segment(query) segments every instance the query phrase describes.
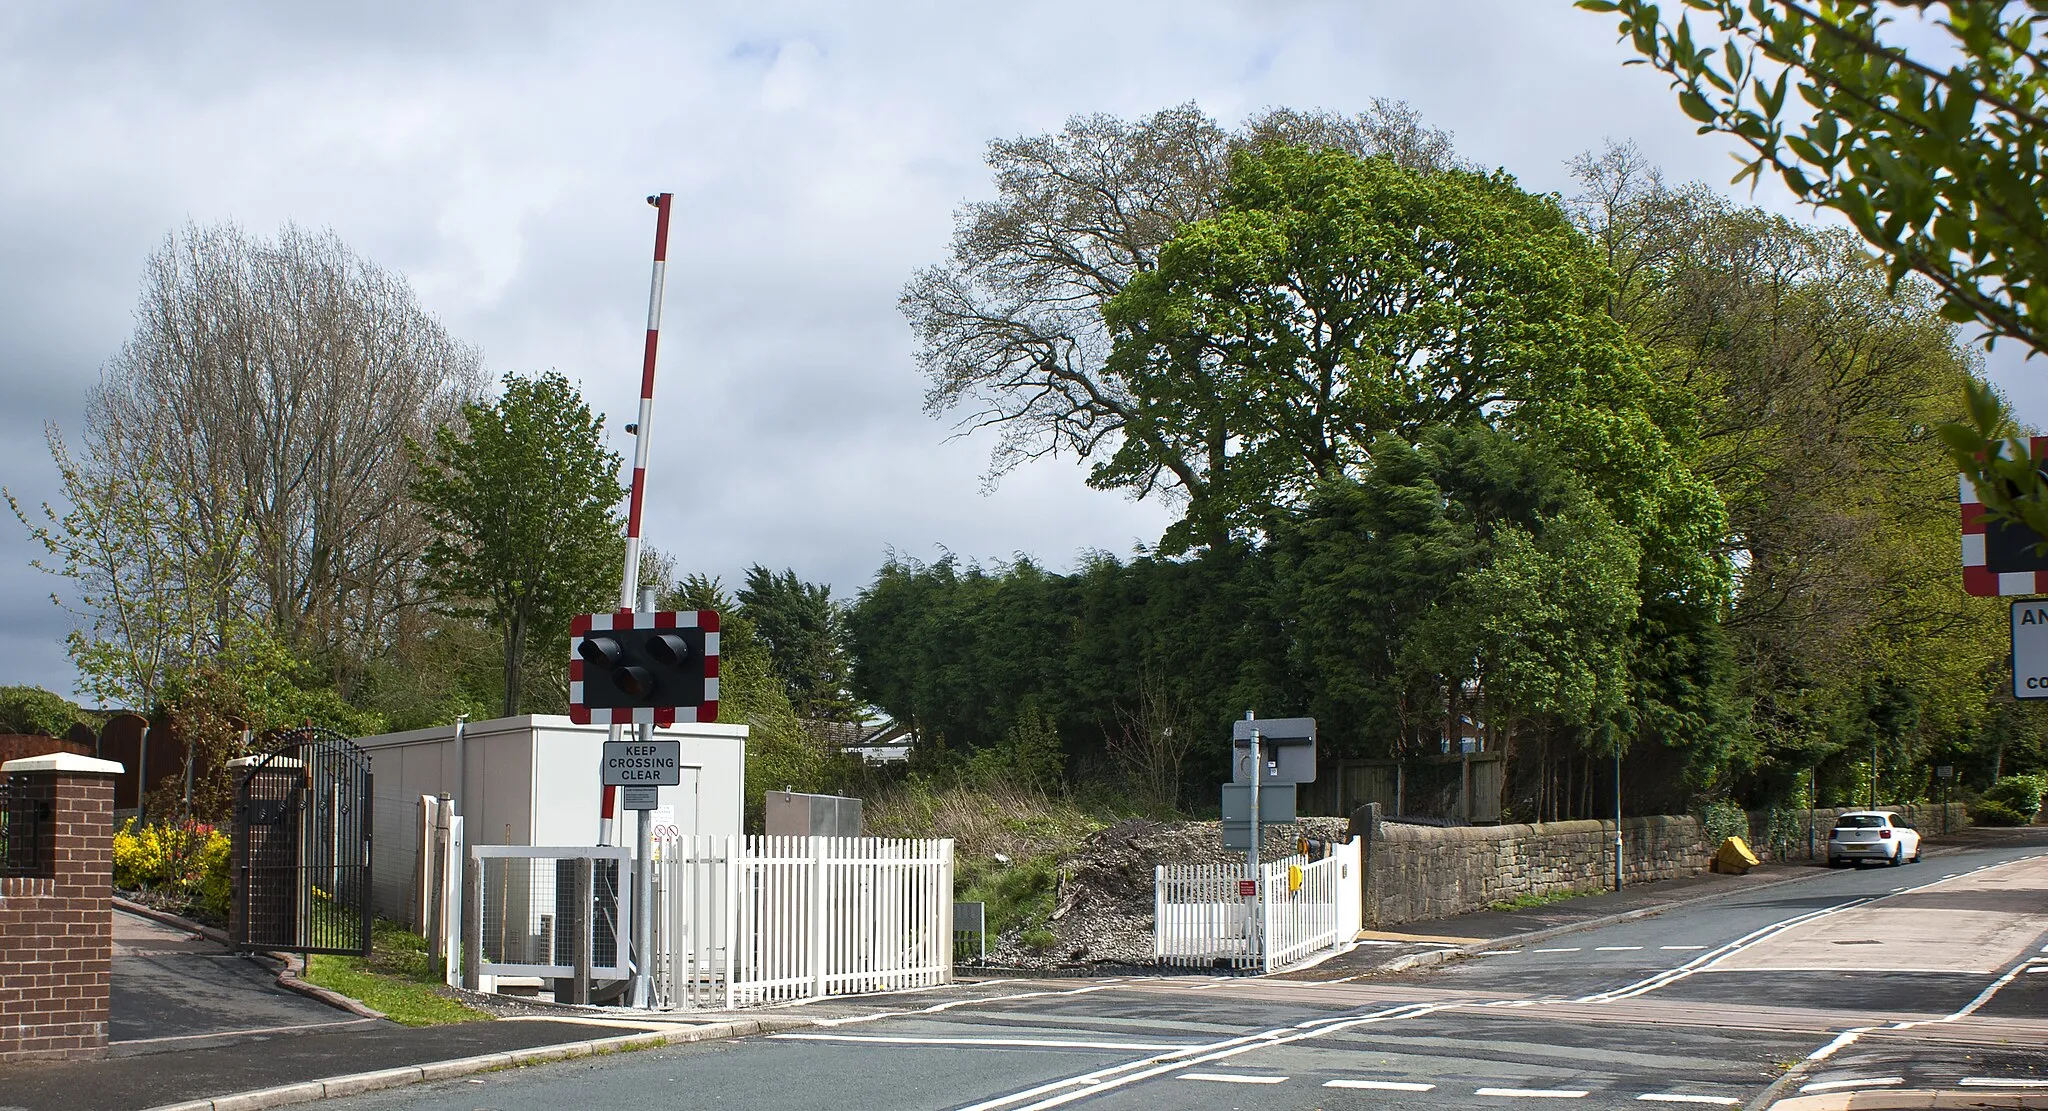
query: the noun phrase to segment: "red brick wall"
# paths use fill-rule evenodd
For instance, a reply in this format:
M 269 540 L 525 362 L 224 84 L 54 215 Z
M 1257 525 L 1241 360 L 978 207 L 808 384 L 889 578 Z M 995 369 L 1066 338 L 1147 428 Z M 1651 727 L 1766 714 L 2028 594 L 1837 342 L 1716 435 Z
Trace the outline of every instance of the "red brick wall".
M 38 774 L 30 778 L 55 781 L 54 860 L 46 878 L 0 878 L 0 1061 L 104 1056 L 106 1051 L 112 938 L 111 871 L 113 784 L 111 777 Z

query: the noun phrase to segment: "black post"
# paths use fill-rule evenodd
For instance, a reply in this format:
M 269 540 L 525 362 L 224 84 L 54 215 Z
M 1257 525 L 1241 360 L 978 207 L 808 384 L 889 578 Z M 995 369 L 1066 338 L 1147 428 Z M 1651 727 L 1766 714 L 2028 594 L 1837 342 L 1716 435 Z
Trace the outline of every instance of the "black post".
M 371 956 L 374 919 L 370 885 L 372 854 L 373 775 L 367 769 L 363 776 L 363 798 L 360 810 L 362 882 L 359 889 L 361 912 L 361 929 L 360 956 L 366 959 Z M 368 765 L 370 758 L 366 756 L 363 761 Z

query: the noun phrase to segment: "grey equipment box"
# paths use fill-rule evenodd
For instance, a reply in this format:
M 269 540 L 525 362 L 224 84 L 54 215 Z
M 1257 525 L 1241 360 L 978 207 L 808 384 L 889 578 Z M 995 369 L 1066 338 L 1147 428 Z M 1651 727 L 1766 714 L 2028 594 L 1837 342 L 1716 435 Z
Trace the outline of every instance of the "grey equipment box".
M 856 798 L 777 791 L 769 791 L 765 799 L 765 830 L 770 836 L 805 836 L 860 837 L 862 829 L 862 801 Z

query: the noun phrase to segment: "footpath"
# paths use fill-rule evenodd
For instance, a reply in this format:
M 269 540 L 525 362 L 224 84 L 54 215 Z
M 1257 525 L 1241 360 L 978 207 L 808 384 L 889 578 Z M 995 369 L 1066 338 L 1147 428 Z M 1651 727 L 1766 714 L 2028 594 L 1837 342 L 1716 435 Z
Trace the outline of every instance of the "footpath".
M 1308 967 L 1278 974 L 1275 978 L 1316 981 L 1396 974 L 1500 947 L 1538 942 L 1553 936 L 1652 915 L 1689 902 L 1724 899 L 1831 874 L 1824 864 L 1806 861 L 1758 865 L 1742 875 L 1708 873 L 1632 886 L 1526 908 L 1479 911 L 1451 917 L 1363 931 L 1356 949 Z M 2048 827 L 2012 828 L 1973 828 L 1927 837 L 1926 857 L 1933 858 L 1967 849 L 2019 843 L 2048 844 Z

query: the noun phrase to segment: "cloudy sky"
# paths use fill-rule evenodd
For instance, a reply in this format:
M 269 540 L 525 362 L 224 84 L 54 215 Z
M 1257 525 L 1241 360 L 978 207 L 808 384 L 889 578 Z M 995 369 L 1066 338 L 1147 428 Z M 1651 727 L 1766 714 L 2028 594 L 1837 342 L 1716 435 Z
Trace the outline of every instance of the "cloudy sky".
M 1024 468 L 984 492 L 988 440 L 956 438 L 921 410 L 922 384 L 895 295 L 915 267 L 943 259 L 957 206 L 992 194 L 981 152 L 990 138 L 1047 132 L 1080 112 L 1136 116 L 1191 99 L 1228 126 L 1269 105 L 1357 112 L 1375 96 L 1403 99 L 1455 136 L 1462 156 L 1515 172 L 1531 189 L 1571 191 L 1564 160 L 1611 138 L 1635 140 L 1674 179 L 1725 183 L 1734 168 L 1726 145 L 1696 136 L 1656 74 L 1623 63 L 1610 18 L 1574 11 L 1566 0 L 960 4 L 475 4 L 377 1 L 350 4 L 8 5 L 0 9 L 0 482 L 28 504 L 56 496 L 43 426 L 78 429 L 85 393 L 128 333 L 145 257 L 182 223 L 232 220 L 265 235 L 287 220 L 331 228 L 362 255 L 405 274 L 454 334 L 482 348 L 493 374 L 555 368 L 578 380 L 617 430 L 633 413 L 653 225 L 645 194 L 675 192 L 647 539 L 732 584 L 755 561 L 857 593 L 890 550 L 915 558 L 1033 556 L 1062 569 L 1088 548 L 1123 554 L 1159 536 L 1162 509 L 1086 489 L 1078 466 L 1056 460 Z M 61 641 L 72 620 L 48 599 L 63 584 L 27 566 L 35 552 L 17 524 L 0 528 L 0 682 L 73 687 Z M 1996 358 L 1990 368 L 2037 424 L 2048 417 L 2040 371 Z

